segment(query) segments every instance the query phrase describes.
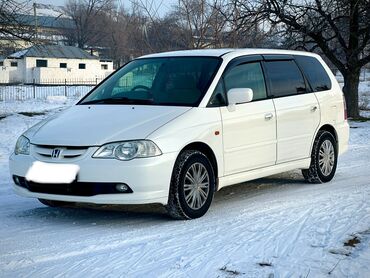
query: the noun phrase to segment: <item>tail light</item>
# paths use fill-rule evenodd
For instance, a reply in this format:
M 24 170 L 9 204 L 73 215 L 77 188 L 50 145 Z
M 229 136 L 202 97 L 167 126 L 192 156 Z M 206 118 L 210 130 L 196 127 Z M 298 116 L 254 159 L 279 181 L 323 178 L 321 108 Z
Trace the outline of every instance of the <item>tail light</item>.
M 344 120 L 347 120 L 348 117 L 347 112 L 347 107 L 345 97 L 343 93 L 343 98 L 344 112 Z

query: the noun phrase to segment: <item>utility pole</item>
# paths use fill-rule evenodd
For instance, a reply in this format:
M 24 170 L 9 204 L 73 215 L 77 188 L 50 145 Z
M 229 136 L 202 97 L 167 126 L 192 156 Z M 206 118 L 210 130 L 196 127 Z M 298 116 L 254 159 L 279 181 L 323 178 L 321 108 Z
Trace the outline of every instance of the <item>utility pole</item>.
M 37 45 L 38 37 L 38 29 L 37 14 L 36 10 L 37 6 L 37 4 L 35 1 L 33 4 L 34 17 L 35 29 L 35 41 Z

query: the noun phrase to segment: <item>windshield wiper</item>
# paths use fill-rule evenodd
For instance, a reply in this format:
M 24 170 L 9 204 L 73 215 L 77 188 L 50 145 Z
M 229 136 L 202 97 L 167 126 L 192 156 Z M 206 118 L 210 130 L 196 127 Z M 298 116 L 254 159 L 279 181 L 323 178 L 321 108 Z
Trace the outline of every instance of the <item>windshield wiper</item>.
M 118 98 L 111 98 L 99 99 L 83 102 L 79 104 L 85 105 L 94 104 L 152 104 L 155 102 L 151 99 L 132 99 L 125 97 L 120 97 Z

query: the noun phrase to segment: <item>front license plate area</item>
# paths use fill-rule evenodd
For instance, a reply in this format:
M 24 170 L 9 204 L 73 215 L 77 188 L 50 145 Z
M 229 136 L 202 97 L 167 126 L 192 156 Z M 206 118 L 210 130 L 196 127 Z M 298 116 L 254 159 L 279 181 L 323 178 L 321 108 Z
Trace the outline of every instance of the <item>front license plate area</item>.
M 27 181 L 38 183 L 53 184 L 69 184 L 75 181 L 77 177 L 79 170 L 79 165 L 69 164 L 51 163 L 47 163 L 36 161 L 32 165 L 29 169 L 25 177 Z

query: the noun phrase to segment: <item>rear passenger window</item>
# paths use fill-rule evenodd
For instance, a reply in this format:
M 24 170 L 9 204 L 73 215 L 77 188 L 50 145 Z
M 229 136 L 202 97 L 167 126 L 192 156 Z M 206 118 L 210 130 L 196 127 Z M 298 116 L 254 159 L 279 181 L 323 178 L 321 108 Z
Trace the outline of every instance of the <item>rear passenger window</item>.
M 227 91 L 233 88 L 251 88 L 253 91 L 253 100 L 258 100 L 266 98 L 266 89 L 265 84 L 264 77 L 261 66 L 259 62 L 249 63 L 239 65 L 233 68 L 228 72 L 226 74 L 224 78 L 226 90 Z
M 306 92 L 305 82 L 301 73 L 298 67 L 292 59 L 288 61 L 269 61 L 265 63 L 266 67 L 267 77 L 269 81 L 271 95 L 276 97 L 294 95 Z
M 317 59 L 313 57 L 303 56 L 295 56 L 296 61 L 303 71 L 311 86 L 313 91 L 315 92 L 319 91 L 330 90 L 331 88 L 331 81 L 327 73 L 321 64 Z

